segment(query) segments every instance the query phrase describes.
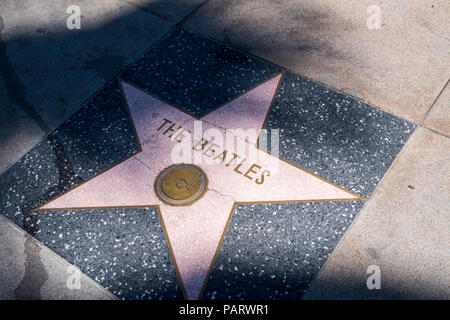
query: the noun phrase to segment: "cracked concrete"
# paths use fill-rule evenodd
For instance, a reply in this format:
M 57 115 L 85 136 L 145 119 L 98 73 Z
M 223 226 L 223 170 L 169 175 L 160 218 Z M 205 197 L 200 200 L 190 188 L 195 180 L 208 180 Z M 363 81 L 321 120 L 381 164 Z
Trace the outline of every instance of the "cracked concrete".
M 181 1 L 177 0 L 122 0 L 124 2 L 142 10 L 147 11 L 152 14 L 164 19 L 168 19 L 174 21 L 179 22 L 205 2 L 207 0 L 185 0 Z

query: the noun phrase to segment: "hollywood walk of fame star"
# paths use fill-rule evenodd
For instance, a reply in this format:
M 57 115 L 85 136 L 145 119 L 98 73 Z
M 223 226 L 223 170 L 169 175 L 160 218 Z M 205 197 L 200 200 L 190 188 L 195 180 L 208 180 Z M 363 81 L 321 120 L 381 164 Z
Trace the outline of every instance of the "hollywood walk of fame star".
M 175 167 L 170 154 L 183 136 L 183 132 L 192 132 L 196 118 L 160 100 L 121 80 L 122 89 L 141 150 L 134 155 L 38 208 L 37 210 L 80 209 L 127 207 L 157 207 L 184 294 L 187 299 L 199 299 L 218 252 L 236 204 L 286 202 L 363 200 L 359 196 L 286 161 L 273 157 L 269 152 L 258 152 L 262 162 L 270 164 L 276 158 L 277 170 L 271 170 L 255 163 L 244 163 L 245 156 L 230 158 L 232 155 L 210 149 L 208 153 L 222 165 L 190 164 Z M 235 128 L 260 130 L 263 126 L 282 77 L 280 74 L 200 118 L 206 127 L 221 130 Z M 250 140 L 244 142 L 248 149 L 257 149 L 257 140 Z M 204 154 L 207 149 L 206 142 L 197 149 Z

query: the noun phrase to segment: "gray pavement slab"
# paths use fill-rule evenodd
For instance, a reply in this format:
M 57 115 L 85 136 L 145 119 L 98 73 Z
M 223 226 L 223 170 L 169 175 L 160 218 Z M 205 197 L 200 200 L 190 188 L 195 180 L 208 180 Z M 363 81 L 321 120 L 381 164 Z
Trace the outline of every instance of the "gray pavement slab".
M 86 210 L 33 211 L 33 209 L 139 151 L 116 76 L 131 61 L 140 58 L 119 75 L 122 79 L 198 117 L 281 72 L 284 67 L 382 108 L 377 108 L 290 72 L 285 73 L 266 123 L 268 129 L 281 129 L 280 153 L 283 158 L 370 200 L 365 206 L 363 201 L 237 205 L 205 289 L 203 299 L 435 298 L 448 299 L 448 222 L 448 138 L 420 127 L 399 157 L 400 153 L 417 126 L 405 118 L 448 136 L 448 88 L 440 93 L 448 78 L 448 4 L 441 0 L 429 6 L 420 1 L 378 4 L 382 15 L 381 28 L 372 30 L 367 24 L 369 1 L 334 2 L 321 0 L 311 3 L 291 1 L 286 2 L 116 0 L 101 3 L 81 1 L 82 27 L 79 31 L 66 29 L 68 1 L 40 3 L 8 0 L 0 6 L 0 142 L 0 212 L 27 232 L 29 236 L 0 215 L 0 278 L 5 284 L 0 291 L 0 299 L 115 299 L 104 287 L 122 299 L 182 299 L 182 291 L 156 208 L 110 208 Z M 184 27 L 275 62 L 281 67 L 177 27 L 162 39 L 173 26 L 191 14 Z M 380 266 L 383 290 L 368 290 L 366 284 L 368 265 Z M 70 290 L 67 285 L 68 270 L 73 264 L 83 271 L 81 290 Z

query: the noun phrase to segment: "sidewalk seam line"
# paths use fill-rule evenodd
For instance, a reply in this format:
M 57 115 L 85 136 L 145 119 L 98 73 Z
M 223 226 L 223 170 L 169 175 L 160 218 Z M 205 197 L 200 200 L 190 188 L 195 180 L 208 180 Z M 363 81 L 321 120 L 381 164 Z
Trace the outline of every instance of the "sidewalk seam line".
M 426 112 L 423 117 L 418 123 L 422 125 L 431 111 L 434 106 L 441 96 L 444 91 L 447 87 L 450 81 L 450 78 L 449 78 L 435 99 L 432 103 L 431 105 Z
M 0 173 L 0 177 L 8 171 L 12 167 L 31 152 L 37 145 L 41 143 L 48 138 L 49 135 L 53 133 L 72 117 L 74 115 L 93 98 L 109 85 L 112 83 L 133 64 L 136 62 L 152 49 L 153 47 L 157 45 L 169 35 L 173 31 L 177 28 L 175 24 L 170 27 L 168 31 L 160 36 L 161 37 L 149 46 L 137 53 L 135 57 L 126 65 L 115 74 L 112 78 L 96 89 L 92 91 L 92 93 L 88 94 L 86 99 L 85 99 L 65 117 L 61 119 L 60 123 L 52 129 L 50 126 L 48 132 L 44 132 L 44 135 L 25 153 L 16 161 L 8 166 L 7 168 Z

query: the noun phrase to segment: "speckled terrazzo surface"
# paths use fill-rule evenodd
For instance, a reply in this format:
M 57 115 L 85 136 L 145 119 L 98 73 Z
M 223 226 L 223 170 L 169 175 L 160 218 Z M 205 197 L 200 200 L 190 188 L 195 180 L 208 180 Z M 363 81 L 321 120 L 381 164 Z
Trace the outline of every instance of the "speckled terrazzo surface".
M 248 56 L 203 38 L 197 35 L 182 29 L 177 29 L 124 72 L 120 78 L 136 85 L 182 109 L 196 116 L 200 116 L 266 80 L 280 73 L 282 69 L 253 57 Z
M 0 199 L 0 204 L 3 214 L 32 234 L 36 233 L 39 228 L 31 221 L 35 215 L 32 210 L 84 180 L 89 178 L 136 152 L 138 147 L 128 115 L 122 100 L 118 81 L 114 81 L 108 85 L 97 95 L 92 98 L 76 113 L 27 154 L 9 170 L 0 176 L 0 188 L 2 195 Z
M 350 202 L 261 204 L 241 205 L 237 206 L 232 218 L 219 255 L 217 259 L 207 285 L 204 299 L 299 299 L 302 295 L 310 282 L 319 270 L 363 205 L 362 201 Z
M 390 166 L 401 149 L 415 129 L 415 125 L 392 115 L 386 112 L 368 105 L 316 83 L 293 74 L 287 73 L 280 87 L 267 121 L 266 128 L 279 128 L 281 137 L 279 146 L 280 156 L 364 197 L 369 197 L 371 193 Z
M 34 212 L 34 208 L 135 153 L 138 148 L 117 81 L 113 81 L 90 100 L 73 116 L 0 177 L 0 207 L 3 214 L 119 297 L 125 299 L 169 299 L 182 298 L 181 289 L 156 209 L 116 209 Z M 322 266 L 363 205 L 363 201 L 319 203 L 238 205 L 231 221 L 204 293 L 204 299 L 298 299 Z M 268 117 L 267 128 L 280 128 L 280 153 L 282 157 L 364 197 L 369 196 L 414 130 L 412 124 L 290 73 L 286 73 Z M 281 69 L 252 57 L 248 57 L 178 28 L 122 74 L 121 78 L 195 115 L 202 115 L 278 73 Z

